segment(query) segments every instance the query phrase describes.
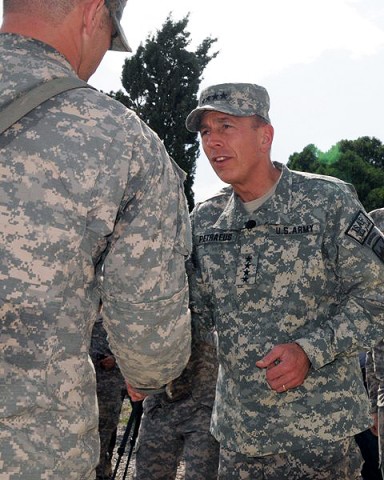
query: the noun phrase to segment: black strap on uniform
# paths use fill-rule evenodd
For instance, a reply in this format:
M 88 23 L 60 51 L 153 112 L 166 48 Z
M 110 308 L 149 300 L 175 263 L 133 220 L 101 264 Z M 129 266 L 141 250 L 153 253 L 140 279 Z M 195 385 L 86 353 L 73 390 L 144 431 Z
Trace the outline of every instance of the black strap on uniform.
M 60 78 L 56 78 L 38 85 L 17 98 L 0 112 L 0 135 L 28 113 L 49 99 L 62 92 L 78 88 L 93 88 L 84 81 L 76 77 L 62 77 Z

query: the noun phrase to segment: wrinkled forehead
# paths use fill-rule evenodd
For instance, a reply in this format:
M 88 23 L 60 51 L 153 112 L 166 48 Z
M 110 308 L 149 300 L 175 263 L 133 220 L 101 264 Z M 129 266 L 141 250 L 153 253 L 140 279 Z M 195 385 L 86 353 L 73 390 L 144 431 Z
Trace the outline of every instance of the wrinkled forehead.
M 215 110 L 205 110 L 201 112 L 201 116 L 199 120 L 199 132 L 204 128 L 206 128 L 213 124 L 218 125 L 222 125 L 229 122 L 230 123 L 240 124 L 241 123 L 249 123 L 250 120 L 254 119 L 255 115 L 249 116 L 241 116 L 233 115 L 228 113 Z
M 213 121 L 217 123 L 223 123 L 228 120 L 239 118 L 241 118 L 233 115 L 215 110 L 205 110 L 201 112 L 200 121 L 200 128 L 205 125 L 211 121 Z

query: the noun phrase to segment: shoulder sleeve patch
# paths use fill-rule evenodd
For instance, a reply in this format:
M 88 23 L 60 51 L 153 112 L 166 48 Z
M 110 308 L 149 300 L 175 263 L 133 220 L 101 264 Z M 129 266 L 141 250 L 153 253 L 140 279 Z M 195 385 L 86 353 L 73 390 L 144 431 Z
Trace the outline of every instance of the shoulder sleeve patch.
M 363 245 L 363 244 L 372 250 L 379 259 L 384 263 L 384 237 L 382 233 L 374 224 L 367 215 L 360 211 L 347 229 L 346 234 Z
M 364 244 L 370 233 L 374 225 L 373 221 L 363 212 L 359 211 L 355 218 L 349 226 L 345 233 L 352 238 L 361 244 Z

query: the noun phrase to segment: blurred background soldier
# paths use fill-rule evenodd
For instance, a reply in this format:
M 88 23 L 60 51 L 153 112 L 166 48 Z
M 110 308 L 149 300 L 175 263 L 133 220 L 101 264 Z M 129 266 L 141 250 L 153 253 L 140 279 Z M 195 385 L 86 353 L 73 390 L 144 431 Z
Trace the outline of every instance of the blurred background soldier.
M 379 450 L 377 434 L 375 426 L 374 425 L 355 435 L 355 439 L 360 449 L 364 461 L 361 470 L 361 480 L 382 480 L 382 476 L 379 464 Z M 362 352 L 359 355 L 359 361 L 365 386 L 367 390 L 366 375 L 366 368 L 367 356 L 372 353 Z
M 107 340 L 107 334 L 103 326 L 102 315 L 100 315 L 94 325 L 92 335 L 90 353 L 91 358 L 95 367 L 96 374 L 97 394 L 99 413 L 100 458 L 100 462 L 96 469 L 96 480 L 108 480 L 112 473 L 112 467 L 111 462 L 114 445 L 116 430 L 118 426 L 121 409 L 125 392 L 125 382 Z
M 206 343 L 200 342 L 194 344 L 190 361 L 180 377 L 167 386 L 166 393 L 148 396 L 143 403 L 144 410 L 137 443 L 136 452 L 135 480 L 175 480 L 179 461 L 183 459 L 185 467 L 185 480 L 216 480 L 217 475 L 219 452 L 219 444 L 209 432 L 211 413 L 215 395 L 215 389 L 217 374 L 217 363 L 216 348 Z

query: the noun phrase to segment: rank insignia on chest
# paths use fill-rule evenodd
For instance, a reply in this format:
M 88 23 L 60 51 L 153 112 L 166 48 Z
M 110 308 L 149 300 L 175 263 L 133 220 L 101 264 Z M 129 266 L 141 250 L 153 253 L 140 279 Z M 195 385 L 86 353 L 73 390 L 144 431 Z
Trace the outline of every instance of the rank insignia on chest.
M 249 253 L 250 254 L 240 255 L 239 260 L 236 277 L 236 287 L 244 287 L 255 284 L 256 280 L 257 261 L 257 257 L 253 254 Z

